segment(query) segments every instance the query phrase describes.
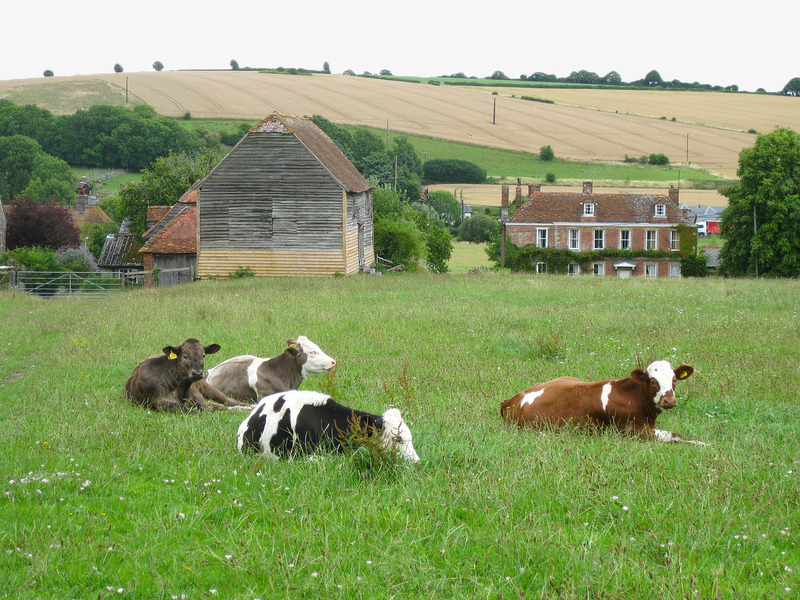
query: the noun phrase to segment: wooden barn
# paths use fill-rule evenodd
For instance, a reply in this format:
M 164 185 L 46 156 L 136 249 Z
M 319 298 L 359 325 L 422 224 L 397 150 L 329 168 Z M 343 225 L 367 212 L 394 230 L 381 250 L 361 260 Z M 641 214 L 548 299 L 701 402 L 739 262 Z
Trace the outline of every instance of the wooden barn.
M 337 273 L 352 274 L 374 265 L 372 186 L 357 170 L 330 138 L 312 122 L 305 119 L 274 113 L 249 131 L 229 153 L 200 183 L 197 201 L 198 240 L 197 249 L 197 277 L 228 276 L 240 267 L 249 267 L 256 276 L 329 276 Z

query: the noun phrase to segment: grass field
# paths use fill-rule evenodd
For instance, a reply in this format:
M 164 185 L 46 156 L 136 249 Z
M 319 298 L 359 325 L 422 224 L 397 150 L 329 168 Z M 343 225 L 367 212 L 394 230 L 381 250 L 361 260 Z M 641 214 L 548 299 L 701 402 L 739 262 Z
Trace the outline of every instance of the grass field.
M 542 146 L 550 144 L 558 157 L 588 161 L 622 160 L 626 155 L 637 157 L 658 153 L 666 154 L 674 164 L 701 168 L 726 177 L 734 177 L 740 150 L 755 141 L 749 129 L 770 130 L 776 125 L 800 128 L 790 98 L 750 94 L 695 93 L 705 103 L 695 116 L 682 93 L 649 91 L 646 103 L 626 99 L 637 90 L 610 90 L 617 93 L 603 105 L 594 93 L 607 90 L 573 90 L 575 94 L 587 94 L 585 102 L 573 96 L 563 103 L 547 104 L 521 99 L 528 92 L 522 88 L 462 88 L 337 75 L 292 76 L 245 71 L 165 71 L 0 81 L 0 98 L 23 93 L 24 87 L 51 91 L 54 84 L 109 83 L 131 102 L 147 102 L 163 115 L 182 117 L 187 111 L 195 118 L 260 120 L 274 111 L 297 115 L 320 114 L 337 123 L 354 124 L 489 147 L 537 153 Z M 730 127 L 728 113 L 749 115 L 741 118 L 742 128 Z M 74 98 L 59 105 L 80 106 L 84 101 Z M 647 101 L 659 107 L 656 116 Z M 536 89 L 537 97 L 551 91 Z M 29 89 L 24 94 L 36 94 Z
M 0 292 L 0 420 L 3 424 L 3 459 L 0 463 L 0 598 L 476 598 L 791 598 L 799 591 L 800 425 L 797 421 L 799 282 L 724 279 L 663 281 L 486 274 L 215 281 L 168 289 L 131 291 L 102 301 L 48 300 Z M 304 381 L 302 388 L 329 391 L 348 404 L 379 413 L 392 403 L 403 411 L 422 462 L 396 470 L 370 471 L 344 456 L 326 456 L 314 461 L 268 462 L 236 453 L 234 438 L 242 413 L 167 415 L 149 413 L 120 399 L 121 386 L 138 361 L 190 336 L 223 345 L 207 366 L 239 353 L 276 356 L 288 338 L 306 333 L 338 361 L 336 373 Z M 532 383 L 565 374 L 593 380 L 627 375 L 640 358 L 691 364 L 697 372 L 678 387 L 678 407 L 659 417 L 658 425 L 710 445 L 667 445 L 606 434 L 517 430 L 500 423 L 498 403 Z

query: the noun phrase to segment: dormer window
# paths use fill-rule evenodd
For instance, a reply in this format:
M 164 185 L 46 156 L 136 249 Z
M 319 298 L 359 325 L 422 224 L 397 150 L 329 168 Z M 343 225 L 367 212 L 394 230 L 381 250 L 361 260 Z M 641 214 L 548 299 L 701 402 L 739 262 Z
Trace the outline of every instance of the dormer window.
M 583 205 L 583 216 L 594 217 L 595 215 L 595 203 L 589 202 L 585 202 Z
M 654 216 L 657 217 L 666 217 L 666 205 L 664 204 L 655 204 L 654 209 Z

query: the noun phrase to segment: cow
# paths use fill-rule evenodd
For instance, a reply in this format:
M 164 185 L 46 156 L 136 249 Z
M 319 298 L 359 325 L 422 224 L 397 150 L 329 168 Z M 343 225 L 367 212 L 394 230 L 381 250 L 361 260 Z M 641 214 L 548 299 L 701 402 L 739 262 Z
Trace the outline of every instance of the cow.
M 413 463 L 420 460 L 413 446 L 411 433 L 397 408 L 390 408 L 381 415 L 377 415 L 343 406 L 327 395 L 319 392 L 302 390 L 290 390 L 263 397 L 239 427 L 237 434 L 237 445 L 240 452 L 254 451 L 273 459 L 288 458 L 327 449 L 343 452 L 345 448 L 347 433 L 354 424 L 371 435 L 379 435 L 384 449 L 397 451 L 402 458 Z
M 179 346 L 165 346 L 161 354 L 149 357 L 138 364 L 125 383 L 122 395 L 147 408 L 168 412 L 187 412 L 191 410 L 221 409 L 219 405 L 206 403 L 206 398 L 227 406 L 244 406 L 243 404 L 230 398 L 202 379 L 204 367 L 204 359 L 207 354 L 214 354 L 220 350 L 219 344 L 204 345 L 196 338 L 188 338 Z
M 681 365 L 674 370 L 668 361 L 655 361 L 645 369 L 637 368 L 632 371 L 630 376 L 621 380 L 587 383 L 573 377 L 560 377 L 522 391 L 501 403 L 500 411 L 503 418 L 507 423 L 521 426 L 551 424 L 556 426 L 570 423 L 581 426 L 586 425 L 602 428 L 612 427 L 635 435 L 666 442 L 684 441 L 704 445 L 700 442 L 685 440 L 674 432 L 655 429 L 656 418 L 662 411 L 676 406 L 674 387 L 675 381 L 687 379 L 695 371 L 691 366 Z
M 272 358 L 260 358 L 250 355 L 237 356 L 220 363 L 207 372 L 206 381 L 228 396 L 252 405 L 260 398 L 274 393 L 298 388 L 300 384 L 308 375 L 330 371 L 336 365 L 336 361 L 329 356 L 305 336 L 300 336 L 295 340 L 287 340 L 287 347 L 282 354 Z

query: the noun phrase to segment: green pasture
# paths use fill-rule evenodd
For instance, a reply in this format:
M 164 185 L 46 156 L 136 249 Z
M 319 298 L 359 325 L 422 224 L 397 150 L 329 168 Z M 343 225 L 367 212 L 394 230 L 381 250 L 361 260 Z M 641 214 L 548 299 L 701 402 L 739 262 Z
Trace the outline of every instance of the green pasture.
M 3 452 L 0 468 L 0 598 L 229 598 L 568 598 L 617 599 L 793 598 L 800 592 L 800 422 L 797 417 L 800 376 L 800 284 L 796 281 L 578 278 L 485 274 L 352 276 L 339 278 L 206 281 L 173 288 L 127 291 L 103 300 L 43 299 L 0 290 L 0 416 Z M 348 405 L 376 412 L 397 405 L 411 428 L 420 464 L 374 470 L 345 455 L 279 463 L 237 454 L 234 435 L 245 413 L 155 414 L 121 399 L 123 382 L 140 360 L 190 336 L 223 348 L 207 358 L 207 367 L 237 354 L 278 355 L 288 339 L 303 334 L 320 344 L 339 363 L 332 375 L 314 375 L 300 387 L 327 391 Z M 639 362 L 658 358 L 694 366 L 694 376 L 677 384 L 678 407 L 661 415 L 657 425 L 709 445 L 667 444 L 607 433 L 519 430 L 500 422 L 499 402 L 535 383 L 564 374 L 594 380 L 625 377 Z

